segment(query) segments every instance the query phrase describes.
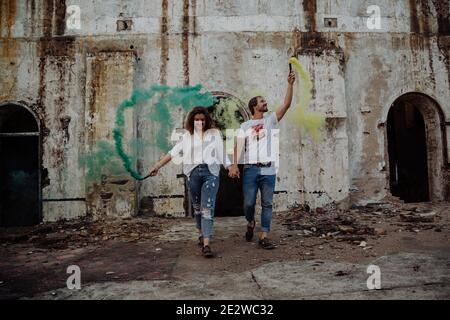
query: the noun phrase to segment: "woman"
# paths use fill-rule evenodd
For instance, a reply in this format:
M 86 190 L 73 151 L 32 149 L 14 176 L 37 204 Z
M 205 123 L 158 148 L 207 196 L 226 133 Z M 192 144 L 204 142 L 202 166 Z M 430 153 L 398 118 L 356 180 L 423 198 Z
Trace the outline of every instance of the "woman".
M 200 235 L 199 240 L 199 244 L 202 248 L 202 252 L 205 257 L 213 257 L 210 245 L 210 239 L 213 233 L 213 228 L 214 212 L 216 197 L 219 186 L 219 179 L 220 165 L 225 163 L 228 170 L 231 165 L 230 161 L 224 151 L 222 138 L 219 130 L 214 128 L 213 122 L 205 107 L 195 107 L 189 114 L 185 126 L 186 132 L 182 135 L 181 139 L 168 154 L 163 157 L 150 171 L 150 176 L 154 176 L 158 173 L 159 169 L 172 160 L 176 163 L 180 163 L 179 159 L 183 165 L 183 172 L 187 177 L 187 184 L 193 206 L 197 229 Z M 230 176 L 234 175 L 229 172 Z

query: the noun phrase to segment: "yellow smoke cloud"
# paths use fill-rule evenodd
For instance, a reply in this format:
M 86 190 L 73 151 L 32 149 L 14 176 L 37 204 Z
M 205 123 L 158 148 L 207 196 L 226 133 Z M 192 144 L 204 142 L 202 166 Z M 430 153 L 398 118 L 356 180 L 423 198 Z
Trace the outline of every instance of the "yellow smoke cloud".
M 311 93 L 313 86 L 308 72 L 304 69 L 296 58 L 294 57 L 289 59 L 289 63 L 294 67 L 297 72 L 300 79 L 298 79 L 298 87 L 297 104 L 289 115 L 288 120 L 296 124 L 300 125 L 301 128 L 305 130 L 317 141 L 320 136 L 320 129 L 325 121 L 324 115 L 318 112 L 308 112 L 307 108 L 310 104 L 312 99 L 312 95 Z

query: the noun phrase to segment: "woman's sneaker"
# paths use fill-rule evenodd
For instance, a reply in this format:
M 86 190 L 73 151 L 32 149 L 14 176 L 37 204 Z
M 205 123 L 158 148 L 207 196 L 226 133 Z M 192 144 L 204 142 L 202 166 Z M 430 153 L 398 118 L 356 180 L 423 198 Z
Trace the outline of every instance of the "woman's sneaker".
M 247 230 L 245 234 L 245 237 L 247 242 L 251 242 L 253 238 L 255 225 L 256 225 L 256 222 L 253 220 L 251 224 L 250 222 L 247 226 Z
M 209 245 L 207 245 L 202 248 L 202 253 L 204 257 L 209 258 L 213 257 L 213 254 Z

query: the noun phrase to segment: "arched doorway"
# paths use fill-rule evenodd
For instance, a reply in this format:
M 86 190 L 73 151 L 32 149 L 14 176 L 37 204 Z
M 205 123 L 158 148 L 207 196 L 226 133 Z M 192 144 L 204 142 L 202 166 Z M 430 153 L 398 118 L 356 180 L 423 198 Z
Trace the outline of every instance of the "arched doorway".
M 241 100 L 234 96 L 227 93 L 216 91 L 211 92 L 216 97 L 217 101 L 214 105 L 208 108 L 208 110 L 217 126 L 221 131 L 223 138 L 226 139 L 226 129 L 239 129 L 241 123 L 250 119 L 250 114 Z M 227 170 L 222 167 L 220 174 L 220 184 L 217 196 L 215 214 L 217 216 L 243 216 L 243 199 L 242 182 L 241 178 L 229 178 Z M 242 178 L 243 170 L 243 166 L 239 165 L 240 175 Z M 230 154 L 234 151 L 227 149 L 227 153 Z
M 0 226 L 4 227 L 25 226 L 37 225 L 41 220 L 40 195 L 39 156 L 39 151 L 40 139 L 38 122 L 34 115 L 25 106 L 14 103 L 0 104 L 0 217 Z
M 398 197 L 406 202 L 440 201 L 445 199 L 444 168 L 444 138 L 443 116 L 440 108 L 434 100 L 427 96 L 419 93 L 408 93 L 395 100 L 389 111 L 387 119 L 387 144 L 389 167 L 389 183 L 391 194 Z

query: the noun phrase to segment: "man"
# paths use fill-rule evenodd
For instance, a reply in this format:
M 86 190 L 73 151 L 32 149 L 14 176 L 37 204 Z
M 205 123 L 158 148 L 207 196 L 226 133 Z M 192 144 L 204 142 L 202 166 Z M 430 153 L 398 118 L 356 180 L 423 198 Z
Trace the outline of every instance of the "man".
M 279 121 L 283 118 L 291 104 L 293 95 L 293 85 L 295 81 L 295 74 L 291 71 L 288 77 L 288 84 L 287 91 L 283 105 L 277 108 L 275 112 L 268 113 L 267 103 L 263 97 L 259 96 L 253 98 L 249 101 L 248 106 L 252 115 L 252 119 L 243 123 L 235 145 L 234 160 L 232 167 L 230 169 L 230 176 L 235 176 L 239 177 L 239 170 L 237 165 L 245 146 L 244 155 L 243 188 L 244 198 L 244 213 L 248 222 L 247 229 L 245 236 L 247 241 L 252 241 L 255 224 L 255 208 L 257 192 L 260 190 L 262 211 L 261 216 L 261 230 L 258 243 L 263 249 L 271 249 L 276 248 L 274 244 L 268 237 L 272 216 L 272 206 L 276 177 L 276 170 L 275 161 L 277 164 L 278 152 L 273 152 L 272 146 L 274 144 L 272 131 L 277 125 Z

